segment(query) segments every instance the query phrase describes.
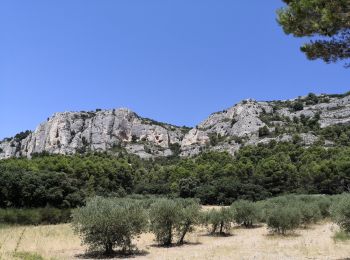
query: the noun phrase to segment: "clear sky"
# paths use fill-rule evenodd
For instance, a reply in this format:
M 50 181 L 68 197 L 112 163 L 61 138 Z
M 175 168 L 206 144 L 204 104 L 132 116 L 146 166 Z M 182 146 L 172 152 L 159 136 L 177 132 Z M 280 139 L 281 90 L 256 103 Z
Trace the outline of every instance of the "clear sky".
M 245 98 L 253 98 L 259 100 L 287 99 L 312 92 L 319 93 L 341 93 L 350 90 L 350 71 L 339 64 L 326 65 L 321 62 L 309 62 L 299 50 L 301 40 L 285 35 L 277 24 L 275 10 L 283 5 L 281 0 L 253 0 L 247 1 L 225 0 L 73 0 L 1 0 L 0 8 L 0 138 L 11 136 L 20 131 L 28 129 L 34 130 L 37 125 L 55 112 L 89 110 L 128 107 L 142 116 L 179 125 L 194 126 L 213 112 L 224 109 Z

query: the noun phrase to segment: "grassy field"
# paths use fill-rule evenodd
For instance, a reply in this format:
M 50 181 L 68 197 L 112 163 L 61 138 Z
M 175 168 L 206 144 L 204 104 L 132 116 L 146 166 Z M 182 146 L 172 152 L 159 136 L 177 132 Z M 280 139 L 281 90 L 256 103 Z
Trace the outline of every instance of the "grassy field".
M 253 229 L 245 229 L 238 227 L 232 228 L 232 236 L 224 237 L 214 237 L 208 236 L 205 229 L 199 229 L 188 237 L 189 243 L 181 247 L 163 248 L 155 246 L 154 242 L 154 238 L 152 234 L 143 234 L 136 242 L 139 249 L 145 253 L 134 257 L 137 259 L 270 259 L 347 259 L 350 255 L 350 241 L 336 242 L 332 239 L 337 227 L 330 223 L 326 222 L 321 224 L 315 225 L 308 229 L 300 229 L 293 235 L 283 237 L 270 235 L 265 226 L 260 227 Z M 49 259 L 87 259 L 84 255 L 85 248 L 80 245 L 80 240 L 73 232 L 69 224 L 59 225 L 28 227 L 4 227 L 0 229 L 0 249 L 1 259 L 26 259 L 30 260 Z M 30 259 L 30 253 L 37 253 L 37 256 L 32 255 Z

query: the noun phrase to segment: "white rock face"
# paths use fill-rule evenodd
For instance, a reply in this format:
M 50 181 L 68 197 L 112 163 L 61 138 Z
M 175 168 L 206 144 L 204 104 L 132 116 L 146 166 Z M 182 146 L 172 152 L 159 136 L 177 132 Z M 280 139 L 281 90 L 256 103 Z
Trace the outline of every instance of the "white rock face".
M 249 135 L 258 131 L 261 126 L 262 128 L 265 124 L 261 121 L 259 117 L 262 112 L 270 113 L 272 112 L 272 108 L 268 103 L 264 102 L 257 102 L 253 100 L 246 100 L 228 109 L 221 112 L 212 114 L 208 119 L 199 124 L 198 129 L 206 129 L 219 134 L 224 135 L 233 135 L 241 137 L 247 135 Z
M 194 128 L 190 130 L 188 134 L 187 133 L 181 143 L 183 149 L 184 148 L 188 146 L 195 145 L 195 144 L 198 145 L 202 146 L 208 143 L 209 142 L 209 138 L 205 131 L 198 130 L 197 128 Z
M 292 120 L 295 117 L 300 119 L 303 115 L 308 118 L 312 118 L 319 114 L 319 123 L 321 128 L 339 124 L 350 124 L 350 95 L 342 98 L 329 98 L 328 102 L 315 105 L 305 106 L 301 111 L 293 112 L 287 107 L 278 108 L 278 102 L 258 102 L 251 99 L 243 101 L 228 109 L 211 115 L 194 129 L 184 136 L 181 147 L 182 151 L 181 156 L 192 156 L 198 154 L 204 150 L 210 150 L 227 151 L 232 154 L 238 151 L 242 145 L 255 145 L 259 143 L 268 143 L 273 140 L 280 142 L 290 142 L 294 139 L 291 134 L 282 134 L 273 138 L 259 137 L 259 129 L 265 126 L 272 132 L 275 130 L 275 126 L 284 126 L 286 122 L 270 120 L 270 126 L 266 125 L 261 119 L 263 115 L 276 115 L 288 117 Z M 306 146 L 313 145 L 319 138 L 312 133 L 300 133 L 301 142 Z M 217 135 L 223 137 L 223 141 L 214 146 L 210 146 L 210 135 Z M 243 144 L 235 142 L 237 138 L 243 138 Z M 326 145 L 331 145 L 332 142 L 326 140 Z M 285 104 L 287 101 L 280 101 Z M 288 101 L 297 101 L 296 99 Z
M 279 118 L 289 118 L 291 122 L 295 118 L 307 117 L 312 118 L 319 116 L 318 122 L 322 128 L 338 124 L 350 124 L 350 96 L 343 97 L 331 97 L 325 102 L 314 105 L 305 105 L 301 111 L 293 112 L 286 104 L 297 100 L 265 102 L 258 102 L 251 99 L 243 101 L 223 111 L 211 114 L 208 118 L 194 128 L 190 129 L 157 122 L 152 120 L 140 117 L 130 110 L 125 108 L 92 112 L 69 112 L 57 113 L 41 124 L 32 132 L 23 138 L 23 136 L 4 140 L 0 143 L 0 159 L 22 156 L 30 157 L 33 153 L 71 154 L 89 151 L 107 151 L 120 146 L 130 153 L 138 155 L 143 158 L 149 158 L 173 155 L 175 146 L 180 148 L 180 156 L 192 156 L 204 151 L 227 151 L 233 155 L 242 145 L 255 145 L 259 143 L 267 143 L 273 140 L 280 142 L 293 140 L 292 134 L 282 133 L 274 137 L 259 137 L 259 129 L 266 127 L 270 132 L 274 132 L 277 127 L 285 127 L 288 123 Z M 300 139 L 307 147 L 317 141 L 318 137 L 311 133 L 300 133 Z M 333 142 L 325 140 L 326 146 L 331 146 Z M 271 118 L 266 126 L 266 116 Z
M 160 156 L 167 156 L 173 154 L 169 149 L 169 145 L 175 143 L 179 143 L 183 136 L 181 128 L 163 124 L 151 124 L 148 120 L 141 118 L 131 111 L 127 109 L 119 109 L 94 112 L 72 112 L 56 113 L 46 122 L 39 125 L 36 130 L 20 141 L 12 140 L 0 143 L 0 158 L 7 158 L 15 156 L 25 156 L 29 157 L 34 153 L 39 153 L 46 152 L 56 154 L 72 154 L 78 152 L 90 150 L 93 151 L 105 151 L 111 149 L 115 146 L 123 143 L 127 144 L 126 149 L 145 158 L 153 157 L 145 151 L 145 145 L 138 144 L 136 147 L 133 143 L 139 143 L 150 144 L 156 147 L 157 154 Z
M 261 113 L 272 113 L 272 107 L 266 102 L 257 102 L 253 100 L 245 100 L 226 110 L 220 112 L 214 113 L 187 134 L 182 141 L 182 156 L 190 156 L 198 154 L 204 149 L 219 151 L 227 151 L 233 154 L 239 149 L 240 145 L 233 141 L 229 143 L 223 143 L 213 147 L 207 147 L 210 143 L 210 134 L 219 135 L 228 139 L 231 137 L 245 137 L 250 138 L 256 135 L 261 127 L 266 125 L 262 122 L 259 117 Z

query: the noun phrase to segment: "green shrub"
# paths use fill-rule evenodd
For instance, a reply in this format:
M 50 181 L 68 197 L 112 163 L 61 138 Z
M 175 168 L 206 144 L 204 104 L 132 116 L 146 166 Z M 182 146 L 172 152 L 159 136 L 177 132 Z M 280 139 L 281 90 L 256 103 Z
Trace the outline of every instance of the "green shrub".
M 205 214 L 204 219 L 204 223 L 209 229 L 211 234 L 215 234 L 224 235 L 229 233 L 230 232 L 231 224 L 233 219 L 233 215 L 231 210 L 230 208 L 226 208 L 222 207 L 224 208 L 218 209 L 220 210 L 212 209 Z
M 41 219 L 38 211 L 34 209 L 30 209 L 26 210 L 25 209 L 21 209 L 17 211 L 17 223 L 27 225 L 37 225 L 39 224 Z
M 270 134 L 269 128 L 265 125 L 264 127 L 259 128 L 259 137 L 263 137 L 271 135 Z
M 248 201 L 244 200 L 240 200 L 235 202 L 231 205 L 231 206 L 233 213 L 233 217 L 236 223 L 240 225 L 242 225 L 242 224 L 247 228 L 251 228 L 255 222 L 259 219 L 259 215 L 260 215 L 259 209 L 255 203 Z
M 292 107 L 293 111 L 300 111 L 304 109 L 304 106 L 302 102 L 300 101 L 296 101 L 293 105 L 292 103 Z
M 264 223 L 266 223 L 267 214 L 268 208 L 268 204 L 267 200 L 265 200 L 261 201 L 255 202 L 255 204 L 259 213 L 258 215 L 257 222 Z
M 181 210 L 181 204 L 177 201 L 166 199 L 162 199 L 151 205 L 150 212 L 150 222 L 151 226 L 150 227 L 151 231 L 155 234 L 157 242 L 161 245 L 165 246 L 169 246 L 172 244 L 174 233 L 176 228 L 180 223 L 181 218 L 179 213 Z
M 268 213 L 275 207 L 286 207 L 290 206 L 298 209 L 300 213 L 300 223 L 306 226 L 309 224 L 317 222 L 323 218 L 327 218 L 330 214 L 330 206 L 333 200 L 337 200 L 335 196 L 313 195 L 287 195 L 268 199 L 264 201 L 260 201 L 256 203 L 259 208 L 261 213 L 259 217 L 259 221 L 263 222 L 267 222 Z
M 16 252 L 11 255 L 15 258 L 13 259 L 30 260 L 44 260 L 44 258 L 38 254 L 37 253 L 25 252 Z
M 285 196 L 279 196 L 281 197 L 277 197 L 261 201 L 260 201 L 256 203 L 258 208 L 259 208 L 260 213 L 259 220 L 261 222 L 267 223 L 271 211 L 276 207 L 283 207 L 290 204 L 289 198 L 288 198 Z
M 267 223 L 268 227 L 272 232 L 285 235 L 288 231 L 292 231 L 297 228 L 300 224 L 301 220 L 301 215 L 299 210 L 297 207 L 283 206 L 277 206 L 272 209 L 270 209 L 267 213 Z
M 338 231 L 334 234 L 332 238 L 333 238 L 334 241 L 345 241 L 350 240 L 350 233 L 343 230 L 339 230 L 341 231 Z
M 177 227 L 178 239 L 178 244 L 181 244 L 180 245 L 184 243 L 184 239 L 186 235 L 188 232 L 192 232 L 194 228 L 194 226 L 200 223 L 201 216 L 201 212 L 200 210 L 201 208 L 198 202 L 193 200 L 192 201 L 188 200 L 182 200 L 182 205 L 180 213 L 180 217 L 179 222 Z
M 41 223 L 48 224 L 53 224 L 66 223 L 70 221 L 71 219 L 71 210 L 69 209 L 60 209 L 48 207 L 46 207 L 39 209 L 39 210 L 41 217 Z
M 61 209 L 46 207 L 47 208 L 27 209 L 16 209 L 12 208 L 4 209 L 0 209 L 0 223 L 8 224 L 15 225 L 13 224 L 22 225 L 31 225 L 48 224 L 52 224 L 65 223 L 69 222 L 71 214 L 71 209 Z
M 320 196 L 316 201 L 317 204 L 320 210 L 321 215 L 324 219 L 325 218 L 330 216 L 330 207 L 332 203 L 330 198 L 325 196 Z
M 301 216 L 301 225 L 302 223 L 305 227 L 306 226 L 313 223 L 317 223 L 322 217 L 321 212 L 319 206 L 315 203 L 306 203 L 301 202 L 300 204 L 299 202 L 299 208 Z
M 170 246 L 173 242 L 174 238 L 177 237 L 177 244 L 183 244 L 185 237 L 187 233 L 193 231 L 195 225 L 199 224 L 201 219 L 200 205 L 197 200 L 189 199 L 177 199 L 173 200 L 165 199 L 159 199 L 151 205 L 150 210 L 150 215 L 151 231 L 155 234 L 157 242 L 161 245 L 166 246 Z
M 18 223 L 17 219 L 17 215 L 13 209 L 4 209 L 0 210 L 0 218 L 2 223 L 11 224 L 16 224 Z
M 147 229 L 147 217 L 146 213 L 140 205 L 136 202 L 132 202 L 128 200 L 95 197 L 87 202 L 86 206 L 77 209 L 73 211 L 73 222 L 72 222 L 75 232 L 81 236 L 84 244 L 88 245 L 90 250 L 104 250 L 104 253 L 108 255 L 113 254 L 115 248 L 121 249 L 123 253 L 125 253 L 133 249 L 132 243 L 132 239 L 140 234 Z
M 346 232 L 350 233 L 350 195 L 346 195 L 337 203 L 334 204 L 331 208 L 331 215 L 332 219 L 335 223 L 339 225 L 340 228 Z
M 0 212 L 0 222 L 8 224 L 12 224 L 31 225 L 35 225 L 39 224 L 41 219 L 38 210 L 32 209 L 1 209 Z

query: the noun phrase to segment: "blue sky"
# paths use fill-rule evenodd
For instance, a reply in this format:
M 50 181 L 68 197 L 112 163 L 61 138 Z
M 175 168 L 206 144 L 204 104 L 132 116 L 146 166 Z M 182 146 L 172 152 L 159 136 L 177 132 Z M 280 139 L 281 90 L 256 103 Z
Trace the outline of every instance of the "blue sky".
M 251 97 L 260 100 L 287 99 L 312 92 L 319 93 L 341 93 L 349 90 L 350 71 L 339 64 L 326 65 L 321 62 L 309 62 L 299 50 L 299 46 L 304 40 L 286 36 L 276 22 L 275 10 L 283 5 L 281 0 L 252 0 L 248 1 L 216 0 L 73 0 L 48 1 L 44 0 L 2 0 L 0 7 L 0 138 L 11 136 L 22 130 L 33 129 L 49 116 L 58 111 L 74 111 L 128 107 L 143 116 L 179 125 L 194 126 L 211 113 L 228 107 L 243 99 Z

